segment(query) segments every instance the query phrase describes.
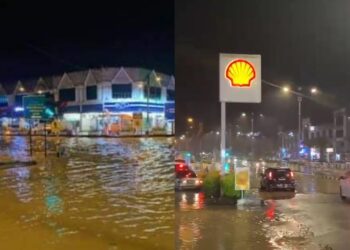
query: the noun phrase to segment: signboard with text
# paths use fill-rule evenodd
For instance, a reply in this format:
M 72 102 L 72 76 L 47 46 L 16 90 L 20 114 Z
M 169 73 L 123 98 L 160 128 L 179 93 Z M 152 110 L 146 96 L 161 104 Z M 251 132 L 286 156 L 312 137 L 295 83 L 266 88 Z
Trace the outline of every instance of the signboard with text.
M 23 98 L 23 102 L 24 114 L 25 118 L 30 119 L 45 119 L 45 107 L 46 97 L 43 95 L 37 95 L 35 96 L 24 96 Z
M 224 54 L 220 53 L 219 57 L 220 91 L 220 102 L 249 103 L 261 103 L 261 55 L 228 54 Z

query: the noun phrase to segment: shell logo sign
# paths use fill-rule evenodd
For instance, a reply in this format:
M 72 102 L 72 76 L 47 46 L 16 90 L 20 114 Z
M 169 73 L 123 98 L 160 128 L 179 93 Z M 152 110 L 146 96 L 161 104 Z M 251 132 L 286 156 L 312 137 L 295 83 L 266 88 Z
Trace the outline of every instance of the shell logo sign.
M 220 93 L 219 98 L 220 102 L 237 103 L 261 103 L 261 55 L 241 54 L 233 54 L 219 53 L 219 81 Z
M 240 59 L 232 61 L 228 64 L 226 71 L 226 78 L 229 79 L 232 87 L 250 87 L 253 79 L 255 79 L 256 75 L 254 67 L 251 63 L 246 60 Z
M 250 168 L 246 167 L 235 168 L 235 190 L 249 190 L 250 188 L 249 170 L 249 169 Z

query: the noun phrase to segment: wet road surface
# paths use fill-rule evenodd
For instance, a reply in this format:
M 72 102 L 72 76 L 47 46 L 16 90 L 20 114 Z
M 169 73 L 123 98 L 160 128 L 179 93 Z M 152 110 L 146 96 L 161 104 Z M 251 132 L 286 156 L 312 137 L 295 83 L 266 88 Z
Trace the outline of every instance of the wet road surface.
M 46 161 L 34 166 L 23 166 L 19 165 L 8 168 L 0 168 L 0 249 L 95 249 L 174 249 L 174 192 L 172 139 L 152 138 L 123 139 L 93 138 L 66 138 L 61 142 L 67 152 L 67 157 L 58 158 L 51 155 Z M 23 137 L 0 137 L 0 156 L 10 156 L 15 159 L 26 159 L 29 150 L 27 138 Z M 39 145 L 43 142 L 38 138 L 34 145 Z M 51 138 L 49 144 L 53 143 Z
M 176 192 L 176 241 L 177 249 L 218 249 L 222 250 L 239 249 L 330 249 L 349 249 L 348 240 L 350 233 L 350 201 L 341 201 L 338 192 L 339 187 L 337 181 L 324 179 L 310 175 L 297 174 L 297 190 L 295 194 L 287 192 L 263 193 L 258 193 L 258 178 L 252 178 L 252 191 L 244 200 L 240 200 L 237 206 L 206 205 L 204 201 L 204 194 L 200 192 Z

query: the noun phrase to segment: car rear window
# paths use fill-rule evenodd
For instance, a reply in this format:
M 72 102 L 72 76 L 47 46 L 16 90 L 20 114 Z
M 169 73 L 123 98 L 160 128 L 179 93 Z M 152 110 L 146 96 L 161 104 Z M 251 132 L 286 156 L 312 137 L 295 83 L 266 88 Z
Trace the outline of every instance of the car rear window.
M 272 172 L 273 174 L 276 178 L 285 177 L 289 175 L 291 171 L 290 169 L 268 169 L 270 170 L 266 170 L 266 174 L 269 174 L 267 173 Z
M 277 176 L 277 178 L 281 177 L 285 177 L 289 175 L 290 171 L 290 169 L 277 169 L 275 172 Z
M 177 172 L 176 174 L 176 178 L 195 178 L 197 177 L 195 173 L 193 171 L 189 170 L 190 171 Z

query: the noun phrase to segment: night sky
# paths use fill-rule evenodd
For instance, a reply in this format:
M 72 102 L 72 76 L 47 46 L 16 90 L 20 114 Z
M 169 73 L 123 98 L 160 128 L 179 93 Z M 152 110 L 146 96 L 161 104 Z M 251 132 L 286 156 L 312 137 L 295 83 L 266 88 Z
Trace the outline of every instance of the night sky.
M 71 1 L 66 4 L 61 1 L 48 1 L 34 4 L 31 0 L 18 3 L 11 1 L 0 1 L 0 83 L 29 78 L 62 73 L 66 71 L 72 71 L 104 66 L 120 66 L 143 67 L 174 75 L 174 10 L 173 1 L 154 1 L 113 1 L 114 5 L 109 5 L 104 2 L 88 1 Z
M 347 105 L 350 94 L 349 80 L 350 76 L 350 1 L 308 0 L 246 0 L 242 1 L 228 0 L 215 1 L 189 0 L 178 0 L 175 6 L 175 28 L 176 50 L 175 56 L 176 74 L 176 94 L 177 132 L 183 132 L 185 128 L 185 122 L 186 116 L 192 116 L 198 121 L 203 121 L 206 130 L 216 129 L 220 123 L 220 106 L 218 100 L 218 56 L 219 52 L 232 53 L 251 53 L 262 54 L 262 78 L 280 85 L 288 83 L 295 89 L 301 86 L 305 89 L 311 86 L 316 86 L 323 91 L 315 102 L 306 100 L 303 104 L 303 117 L 309 117 L 316 122 L 332 122 L 332 110 L 343 105 Z M 274 126 L 280 124 L 285 129 L 297 129 L 297 104 L 296 97 L 283 96 L 279 91 L 264 84 L 262 104 L 227 104 L 227 118 L 229 122 L 236 122 L 239 112 L 261 112 L 271 119 L 276 121 Z

